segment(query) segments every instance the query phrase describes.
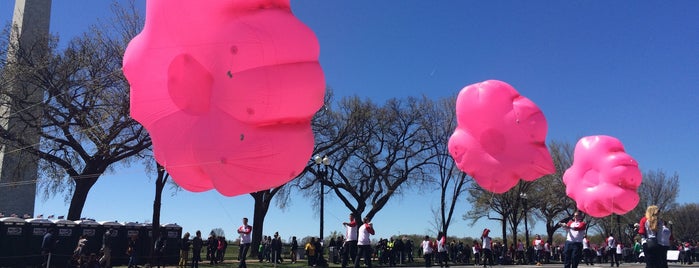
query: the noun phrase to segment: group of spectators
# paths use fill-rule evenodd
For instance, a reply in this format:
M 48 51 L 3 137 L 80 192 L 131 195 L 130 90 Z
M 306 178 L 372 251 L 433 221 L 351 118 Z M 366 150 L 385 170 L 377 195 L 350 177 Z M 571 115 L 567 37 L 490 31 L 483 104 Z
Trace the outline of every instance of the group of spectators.
M 533 264 L 540 265 L 555 260 L 564 261 L 564 268 L 576 268 L 580 262 L 590 265 L 605 263 L 619 267 L 620 262 L 636 262 L 645 261 L 648 268 L 667 268 L 667 249 L 676 249 L 680 252 L 679 261 L 683 264 L 691 264 L 698 259 L 695 252 L 697 241 L 677 241 L 671 244 L 670 230 L 658 215 L 660 210 L 655 206 L 649 206 L 645 215 L 635 227 L 641 237 L 632 247 L 626 247 L 610 234 L 603 243 L 591 244 L 584 232 L 586 225 L 577 211 L 569 222 L 560 224 L 566 231 L 566 245 L 551 245 L 537 234 L 529 247 L 520 240 L 508 247 L 497 241 L 493 241 L 489 236 L 490 230 L 486 228 L 481 236 L 480 240 L 473 241 L 473 245 L 454 240 L 447 242 L 445 235 L 441 231 L 433 241 L 428 235 L 417 247 L 413 241 L 406 236 L 382 239 L 372 246 L 369 236 L 374 234 L 373 225 L 365 218 L 363 224 L 356 222 L 351 214 L 350 221 L 343 223 L 346 229 L 346 235 L 331 238 L 326 248 L 316 237 L 309 238 L 302 249 L 294 236 L 290 242 L 290 255 L 291 263 L 296 263 L 299 254 L 304 254 L 309 266 L 324 266 L 326 261 L 323 255 L 326 249 L 328 254 L 328 260 L 345 268 L 350 263 L 359 268 L 360 258 L 364 258 L 367 267 L 371 267 L 371 260 L 375 259 L 382 265 L 392 266 L 414 262 L 413 254 L 417 248 L 417 256 L 424 258 L 427 268 L 433 264 L 448 267 L 449 263 L 482 266 L 498 264 Z M 188 267 L 197 268 L 200 261 L 202 250 L 206 250 L 206 259 L 211 265 L 223 262 L 228 243 L 224 236 L 217 236 L 212 232 L 206 240 L 201 239 L 201 232 L 197 231 L 192 240 L 189 233 L 185 233 L 179 243 L 180 256 L 179 267 Z M 283 244 L 279 234 L 275 233 L 273 237 L 264 235 L 257 250 L 258 262 L 282 263 Z M 81 257 L 78 263 L 80 267 L 109 267 L 110 237 L 108 230 L 104 237 L 101 260 L 95 256 Z M 241 239 L 238 268 L 246 268 L 245 261 L 249 247 L 252 226 L 247 225 L 247 219 L 243 219 L 244 224 L 238 229 Z M 155 268 L 160 266 L 159 261 L 167 245 L 163 234 L 156 241 L 154 246 Z M 42 244 L 42 250 L 54 244 L 52 236 L 55 232 L 49 231 Z M 76 256 L 82 256 L 85 240 L 81 239 L 75 249 Z M 129 244 L 128 251 L 136 253 L 135 238 Z M 135 255 L 129 262 L 129 267 L 135 267 Z
M 282 263 L 283 259 L 282 256 L 282 252 L 283 244 L 279 235 L 278 232 L 275 232 L 274 237 L 267 236 L 263 236 L 263 238 L 259 245 L 258 250 L 258 259 L 260 263 L 264 262 L 273 263 Z M 295 236 L 293 240 L 295 241 Z M 298 243 L 296 247 L 298 247 Z M 295 262 L 295 260 L 292 261 Z

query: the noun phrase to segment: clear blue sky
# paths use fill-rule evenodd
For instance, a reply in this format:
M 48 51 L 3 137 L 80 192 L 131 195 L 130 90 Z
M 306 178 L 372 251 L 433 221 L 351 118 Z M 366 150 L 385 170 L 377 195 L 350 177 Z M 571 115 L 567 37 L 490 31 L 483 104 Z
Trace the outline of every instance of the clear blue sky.
M 582 136 L 605 134 L 617 137 L 645 171 L 661 169 L 670 174 L 677 172 L 680 177 L 679 203 L 698 202 L 699 187 L 699 39 L 699 1 L 416 1 L 304 1 L 292 1 L 293 12 L 317 34 L 321 47 L 321 61 L 328 85 L 340 96 L 357 95 L 381 102 L 387 98 L 426 95 L 437 98 L 455 95 L 463 86 L 489 79 L 498 79 L 510 83 L 523 95 L 537 103 L 547 117 L 549 126 L 548 139 L 575 143 Z M 83 215 L 101 220 L 150 221 L 154 185 L 140 167 L 132 167 L 101 178 L 90 193 Z M 242 217 L 252 217 L 253 199 L 246 195 L 227 199 L 215 192 L 199 193 L 179 192 L 175 196 L 166 191 L 163 203 L 162 222 L 176 222 L 190 232 L 221 227 L 232 237 L 234 227 L 239 225 Z M 393 198 L 374 220 L 378 238 L 400 233 L 430 234 L 431 207 L 437 205 L 438 191 L 411 192 Z M 109 1 L 79 0 L 53 0 L 51 31 L 66 39 L 82 32 L 99 17 L 109 16 Z M 266 235 L 278 231 L 284 237 L 318 235 L 318 216 L 310 201 L 298 196 L 287 211 L 271 208 L 266 221 Z M 327 196 L 325 234 L 340 230 L 348 212 L 337 199 Z M 469 206 L 461 201 L 450 234 L 458 236 L 477 236 L 484 226 L 500 228 L 484 220 L 472 228 L 459 218 Z M 36 213 L 64 215 L 68 209 L 61 196 L 47 201 L 37 198 Z M 4 0 L 0 2 L 0 21 L 8 22 L 15 1 Z M 537 225 L 534 232 L 543 232 L 543 226 Z

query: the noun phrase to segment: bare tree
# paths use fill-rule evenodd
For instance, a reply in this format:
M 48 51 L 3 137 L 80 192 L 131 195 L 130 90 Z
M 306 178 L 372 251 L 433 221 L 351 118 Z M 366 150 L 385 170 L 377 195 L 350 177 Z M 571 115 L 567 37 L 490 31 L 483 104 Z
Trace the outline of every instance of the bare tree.
M 639 190 L 640 200 L 639 205 L 645 213 L 645 208 L 651 205 L 656 205 L 663 211 L 668 211 L 675 208 L 677 205 L 676 200 L 679 194 L 679 176 L 676 172 L 672 176 L 666 174 L 663 170 L 651 170 L 643 173 L 643 179 Z
M 530 208 L 533 209 L 537 217 L 545 222 L 548 241 L 551 244 L 554 233 L 561 227 L 557 223 L 570 217 L 576 209 L 575 202 L 566 195 L 565 188 L 562 178 L 566 170 L 572 165 L 574 149 L 570 143 L 551 141 L 548 146 L 553 160 L 556 171 L 554 174 L 545 176 L 533 182 L 531 190 L 528 192 L 530 203 Z
M 695 224 L 699 221 L 699 204 L 695 203 L 690 203 L 684 204 L 678 206 L 664 214 L 664 219 L 671 223 L 672 235 L 677 239 L 684 241 L 696 240 L 699 239 L 699 225 Z
M 470 184 L 468 189 L 469 195 L 466 200 L 472 205 L 472 209 L 468 211 L 462 216 L 464 220 L 470 220 L 472 225 L 483 218 L 490 220 L 499 221 L 501 225 L 503 244 L 507 244 L 507 232 L 508 220 L 515 219 L 516 223 L 521 219 L 520 208 L 521 201 L 520 197 L 520 193 L 525 192 L 529 183 L 520 181 L 517 186 L 502 194 L 495 194 L 484 189 L 474 181 Z
M 341 99 L 336 111 L 327 106 L 315 120 L 314 127 L 316 131 L 316 154 L 331 156 L 333 160 L 329 168 L 329 175 L 321 182 L 310 163 L 306 170 L 309 174 L 297 181 L 297 185 L 309 196 L 317 197 L 319 193 L 312 186 L 322 183 L 330 189 L 350 211 L 359 217 L 365 213 L 367 217 L 372 218 L 382 209 L 393 195 L 400 192 L 401 188 L 422 180 L 428 176 L 425 171 L 431 157 L 425 144 L 424 134 L 419 123 L 419 102 L 413 98 L 409 98 L 405 101 L 394 99 L 389 100 L 382 106 L 377 106 L 373 102 L 355 97 Z M 318 130 L 318 126 L 324 126 Z
M 454 106 L 455 97 L 433 101 L 423 96 L 420 123 L 426 134 L 426 140 L 429 152 L 434 156 L 432 162 L 432 167 L 436 174 L 439 183 L 440 199 L 438 210 L 434 212 L 436 229 L 442 231 L 446 236 L 454 213 L 455 207 L 459 199 L 466 191 L 466 186 L 473 179 L 465 173 L 458 170 L 455 162 L 447 150 L 448 141 L 452 133 L 456 126 L 456 118 Z
M 121 72 L 121 61 L 124 49 L 134 30 L 109 27 L 92 27 L 90 31 L 72 40 L 61 52 L 53 45 L 47 59 L 35 60 L 31 59 L 11 70 L 5 70 L 5 75 L 21 79 L 23 83 L 45 91 L 42 102 L 27 102 L 15 92 L 3 91 L 1 101 L 12 101 L 4 104 L 24 110 L 38 104 L 43 114 L 21 118 L 27 125 L 40 130 L 40 144 L 27 142 L 13 130 L 0 129 L 0 134 L 7 140 L 14 142 L 23 150 L 40 159 L 40 183 L 46 196 L 54 194 L 71 192 L 68 219 L 75 220 L 80 218 L 89 191 L 102 174 L 109 171 L 114 163 L 122 162 L 140 153 L 151 145 L 151 141 L 143 127 L 129 117 L 128 85 Z M 135 8 L 127 12 L 132 17 L 119 19 L 139 19 Z M 16 72 L 24 72 L 20 77 Z

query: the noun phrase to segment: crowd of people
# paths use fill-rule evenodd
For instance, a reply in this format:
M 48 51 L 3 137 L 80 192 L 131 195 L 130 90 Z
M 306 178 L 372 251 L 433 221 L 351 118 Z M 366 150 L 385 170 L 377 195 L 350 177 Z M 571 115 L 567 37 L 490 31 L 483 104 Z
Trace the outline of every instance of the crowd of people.
M 366 217 L 362 222 L 356 221 L 354 215 L 349 214 L 349 221 L 343 223 L 345 234 L 330 239 L 327 246 L 322 244 L 320 239 L 312 237 L 302 247 L 294 235 L 288 245 L 290 263 L 296 263 L 301 256 L 308 262 L 308 266 L 326 266 L 327 262 L 339 264 L 344 268 L 348 266 L 360 267 L 362 258 L 366 267 L 371 267 L 373 259 L 383 266 L 393 266 L 415 262 L 415 257 L 424 259 L 425 267 L 436 265 L 447 267 L 451 264 L 483 266 L 514 264 L 532 264 L 541 265 L 555 261 L 563 262 L 565 268 L 577 268 L 580 263 L 590 265 L 608 263 L 611 267 L 618 266 L 623 262 L 645 262 L 647 268 L 667 268 L 667 252 L 671 249 L 679 251 L 680 264 L 691 264 L 697 260 L 696 249 L 697 241 L 674 241 L 667 223 L 660 218 L 658 206 L 648 206 L 644 217 L 634 227 L 640 237 L 633 245 L 626 246 L 610 233 L 602 243 L 592 244 L 586 234 L 587 227 L 581 212 L 575 212 L 570 222 L 560 222 L 560 227 L 566 231 L 566 241 L 564 245 L 550 244 L 539 235 L 535 235 L 530 245 L 526 245 L 520 240 L 507 246 L 489 236 L 490 230 L 486 228 L 478 239 L 474 240 L 471 245 L 462 241 L 453 240 L 449 242 L 444 234 L 440 232 L 433 238 L 427 236 L 417 245 L 408 236 L 381 238 L 372 245 L 370 237 L 375 234 L 372 222 Z M 224 236 L 217 236 L 212 232 L 206 240 L 202 239 L 201 232 L 196 230 L 195 236 L 185 233 L 177 246 L 180 254 L 179 267 L 198 268 L 203 252 L 207 261 L 212 265 L 224 262 L 228 242 Z M 110 267 L 111 237 L 109 229 L 104 235 L 100 257 L 96 253 L 86 254 L 83 249 L 87 241 L 84 236 L 79 239 L 74 252 L 74 266 L 91 268 Z M 282 263 L 284 244 L 277 232 L 272 236 L 263 236 L 257 249 L 258 262 Z M 246 268 L 246 259 L 250 250 L 252 226 L 248 224 L 248 219 L 244 218 L 243 223 L 237 230 L 239 241 L 238 268 Z M 170 246 L 162 233 L 155 241 L 151 266 L 160 267 L 165 248 Z M 133 236 L 128 243 L 129 267 L 136 267 L 137 237 Z M 50 252 L 56 230 L 49 230 L 45 236 L 42 245 L 42 253 Z
M 636 225 L 636 230 L 640 237 L 633 245 L 625 245 L 611 233 L 602 243 L 591 244 L 586 235 L 587 225 L 583 220 L 582 212 L 576 212 L 568 222 L 561 222 L 560 227 L 566 231 L 566 241 L 564 245 L 552 244 L 536 235 L 530 245 L 526 246 L 520 240 L 507 246 L 489 237 L 490 230 L 485 228 L 479 240 L 473 241 L 473 245 L 454 240 L 447 242 L 446 237 L 440 232 L 434 240 L 428 236 L 416 247 L 413 241 L 406 236 L 400 237 L 381 238 L 372 246 L 357 242 L 358 224 L 350 214 L 350 221 L 342 224 L 346 227 L 346 236 L 331 237 L 328 249 L 329 260 L 335 263 L 341 263 L 343 268 L 354 262 L 355 267 L 359 267 L 359 257 L 357 257 L 357 245 L 363 246 L 365 253 L 360 255 L 369 261 L 365 264 L 369 267 L 371 259 L 377 260 L 381 265 L 390 266 L 414 262 L 414 253 L 417 248 L 417 256 L 424 259 L 425 266 L 439 265 L 441 267 L 448 267 L 450 263 L 458 264 L 491 266 L 497 264 L 532 264 L 541 265 L 555 261 L 563 262 L 565 268 L 577 268 L 581 262 L 587 265 L 608 263 L 611 267 L 615 266 L 619 267 L 621 262 L 645 262 L 648 268 L 667 268 L 667 250 L 676 248 L 680 254 L 679 261 L 683 264 L 690 264 L 696 261 L 695 249 L 697 244 L 693 241 L 682 242 L 678 241 L 671 242 L 671 233 L 665 222 L 659 218 L 658 206 L 647 207 L 646 215 Z M 312 238 L 305 247 L 305 254 L 309 260 L 309 266 L 316 266 L 322 259 L 322 253 L 317 252 L 321 245 L 318 239 Z

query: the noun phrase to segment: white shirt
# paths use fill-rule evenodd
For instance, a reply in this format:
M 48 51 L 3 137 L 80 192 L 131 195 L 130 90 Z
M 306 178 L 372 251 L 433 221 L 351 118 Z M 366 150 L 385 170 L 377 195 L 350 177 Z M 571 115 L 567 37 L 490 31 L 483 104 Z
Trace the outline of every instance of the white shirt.
M 446 252 L 446 239 L 447 238 L 443 237 L 437 241 L 437 244 L 438 252 Z
M 614 248 L 616 247 L 616 243 L 614 237 L 611 236 L 607 238 L 607 247 L 610 248 Z
M 369 224 L 363 224 L 359 227 L 358 234 L 358 245 L 369 245 L 371 244 L 370 235 L 374 233 L 373 227 L 369 227 Z
M 536 239 L 536 241 L 535 239 L 533 243 L 534 245 L 534 249 L 536 250 L 540 250 L 542 249 L 543 241 L 540 239 Z
M 482 248 L 485 249 L 491 249 L 491 247 L 492 239 L 490 237 L 486 236 L 487 237 L 482 237 Z
M 658 244 L 662 245 L 663 246 L 670 246 L 670 243 L 671 231 L 664 223 L 661 228 L 661 234 L 659 238 L 658 239 Z
M 566 240 L 572 242 L 581 242 L 584 237 L 584 232 L 586 224 L 584 222 L 580 221 L 571 221 L 566 224 L 567 235 Z
M 423 240 L 423 243 L 422 241 L 421 246 L 423 250 L 423 254 L 430 254 L 432 253 L 432 249 L 431 244 L 429 240 Z
M 583 238 L 583 249 L 589 249 L 589 240 L 587 238 Z
M 355 226 L 352 226 L 349 224 L 346 225 L 346 241 L 357 241 L 357 237 L 358 235 L 357 231 L 358 229 L 356 225 L 358 224 L 355 221 Z
M 239 235 L 240 233 L 241 244 L 247 244 L 251 243 L 251 236 L 252 226 L 248 225 L 243 225 L 238 228 Z

